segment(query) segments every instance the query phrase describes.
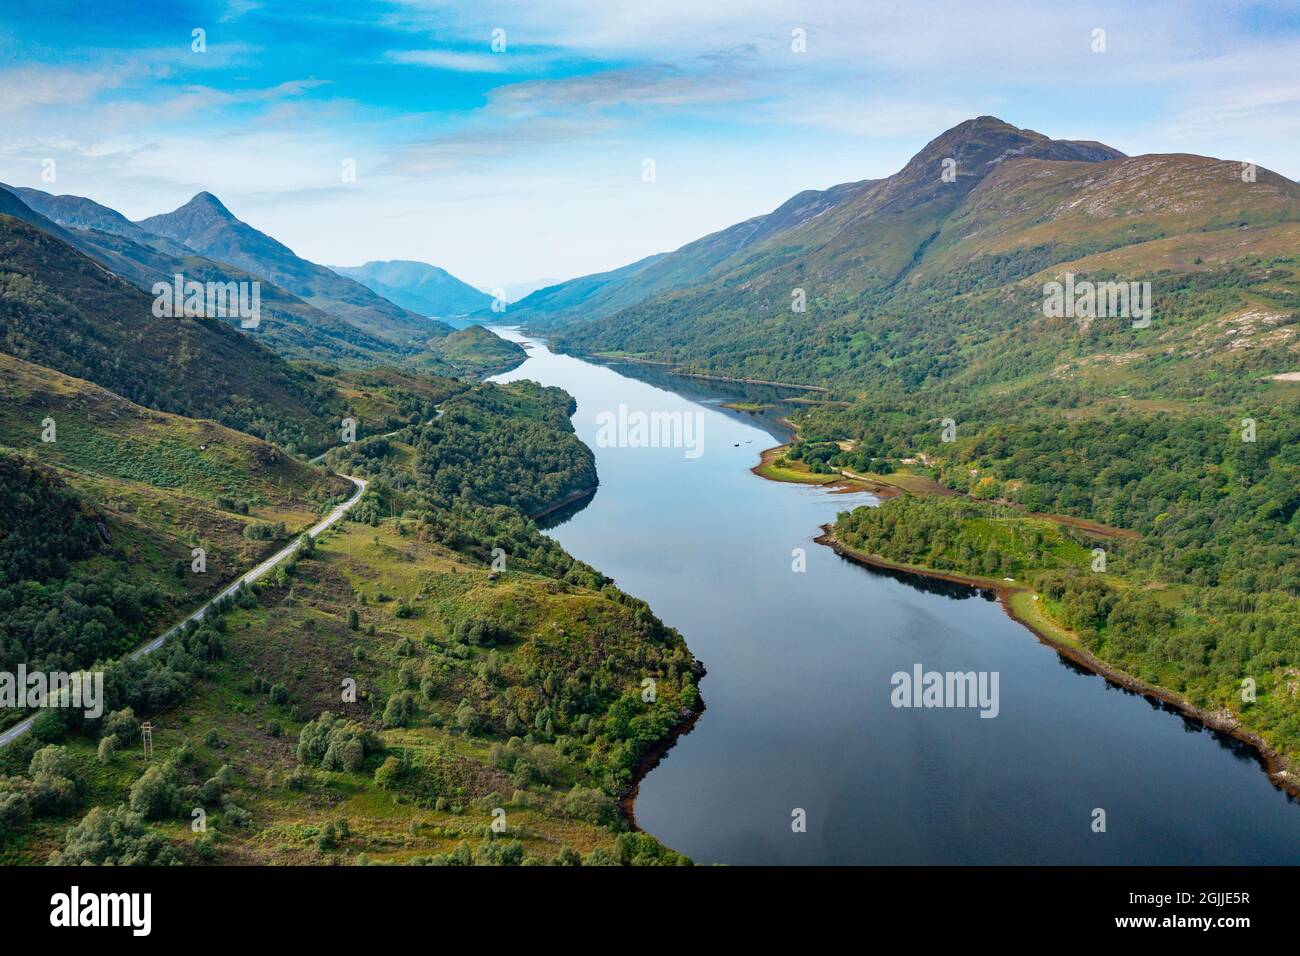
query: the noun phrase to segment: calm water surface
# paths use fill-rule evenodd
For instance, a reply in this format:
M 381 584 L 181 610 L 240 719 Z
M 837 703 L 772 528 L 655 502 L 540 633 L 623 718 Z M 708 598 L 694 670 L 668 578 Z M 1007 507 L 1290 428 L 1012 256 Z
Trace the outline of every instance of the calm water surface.
M 874 501 L 873 497 L 763 481 L 748 471 L 782 431 L 774 418 L 721 409 L 721 400 L 755 397 L 738 386 L 704 383 L 634 366 L 609 367 L 551 353 L 543 342 L 502 328 L 497 333 L 529 345 L 530 359 L 498 380 L 530 379 L 562 387 L 577 399 L 576 432 L 595 452 L 601 485 L 591 503 L 548 532 L 574 555 L 608 574 L 679 630 L 709 671 L 700 685 L 707 711 L 642 783 L 634 811 L 639 826 L 701 863 L 1049 863 L 1287 864 L 1300 860 L 1300 806 L 1275 789 L 1244 748 L 1067 664 L 991 601 L 968 589 L 904 581 L 854 565 L 811 540 L 840 510 Z M 893 708 L 890 675 L 919 663 L 927 670 L 999 672 L 1000 715 L 982 720 L 975 710 Z M 596 416 L 622 403 L 631 411 L 702 413 L 703 454 L 689 459 L 682 449 L 597 448 Z M 795 808 L 806 811 L 807 832 L 790 829 Z M 793 549 L 806 552 L 806 572 L 792 572 Z M 1106 813 L 1106 833 L 1091 830 L 1095 807 Z

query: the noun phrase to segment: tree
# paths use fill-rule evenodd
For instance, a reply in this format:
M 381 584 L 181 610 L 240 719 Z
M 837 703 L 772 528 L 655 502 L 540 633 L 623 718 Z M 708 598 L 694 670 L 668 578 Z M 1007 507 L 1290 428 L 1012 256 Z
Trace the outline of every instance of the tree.
M 178 790 L 169 770 L 165 771 L 156 766 L 150 766 L 133 785 L 130 792 L 130 809 L 145 819 L 159 819 L 175 814 L 179 797 Z
M 53 853 L 50 862 L 55 865 L 73 866 L 86 864 L 105 865 L 177 865 L 181 862 L 174 849 L 158 834 L 145 828 L 140 816 L 120 806 L 109 809 L 95 807 L 75 826 L 69 829 L 63 851 Z

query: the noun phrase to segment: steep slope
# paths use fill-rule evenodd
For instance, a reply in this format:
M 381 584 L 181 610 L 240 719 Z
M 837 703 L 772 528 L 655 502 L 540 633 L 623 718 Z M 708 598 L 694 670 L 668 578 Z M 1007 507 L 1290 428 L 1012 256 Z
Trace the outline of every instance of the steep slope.
M 526 323 L 531 329 L 555 329 L 600 318 L 637 304 L 659 294 L 699 283 L 735 257 L 767 240 L 806 224 L 863 193 L 874 181 L 840 184 L 825 190 L 808 190 L 796 195 L 769 214 L 758 216 L 683 246 L 672 253 L 655 255 L 610 272 L 577 278 L 533 293 L 510 308 L 510 320 Z
M 146 232 L 112 209 L 85 198 L 54 195 L 30 188 L 0 186 L 0 202 L 8 212 L 50 232 L 148 292 L 157 281 L 171 283 L 176 273 L 197 282 L 260 282 L 261 321 L 256 329 L 244 331 L 284 356 L 356 363 L 389 360 L 402 353 L 399 345 L 369 334 L 343 320 L 310 305 L 271 282 L 224 263 L 213 262 L 178 242 Z M 30 212 L 20 214 L 7 199 L 5 190 L 20 198 Z M 239 319 L 231 316 L 228 323 L 238 326 Z
M 1211 301 L 1223 306 L 1220 316 L 1256 301 L 1243 288 L 1276 284 L 1277 274 L 1259 272 L 1257 259 L 1280 253 L 1278 229 L 1300 219 L 1300 186 L 1263 169 L 1243 182 L 1242 164 L 1182 155 L 1123 157 L 1097 144 L 1055 141 L 983 117 L 960 126 L 931 142 L 895 176 L 871 185 L 852 201 L 752 249 L 747 258 L 733 257 L 714 278 L 655 297 L 612 316 L 561 331 L 556 344 L 577 350 L 629 352 L 722 374 L 841 386 L 853 392 L 890 386 L 914 388 L 938 378 L 990 381 L 1049 373 L 1063 361 L 1101 351 L 1100 326 L 1082 343 L 1072 322 L 1047 322 L 1042 311 L 1043 285 L 1071 267 L 1080 273 L 1123 265 L 1125 280 L 1149 281 L 1165 317 L 1165 349 L 1193 333 L 1190 321 Z M 937 175 L 948 157 L 956 158 L 954 182 Z M 792 308 L 796 288 L 807 298 L 805 312 Z M 1221 290 L 1213 300 L 1190 292 L 1212 286 Z M 1166 359 L 1165 382 L 1181 373 Z M 1245 282 L 1229 273 L 1254 269 Z M 1269 301 L 1285 307 L 1286 295 Z M 1131 339 L 1115 350 L 1131 351 Z
M 9 216 L 67 242 L 73 242 L 71 233 L 49 218 L 25 203 L 12 188 L 0 184 L 0 216 Z
M 1006 164 L 988 176 L 946 223 L 924 259 L 908 278 L 912 285 L 928 281 L 959 264 L 1029 249 L 1048 250 L 1056 262 L 1177 235 L 1210 234 L 1247 225 L 1264 226 L 1300 221 L 1300 189 L 1292 182 L 1266 169 L 1256 169 L 1254 180 L 1243 181 L 1241 163 L 1183 154 L 1152 154 L 1097 163 L 1023 161 Z
M 403 260 L 371 261 L 357 267 L 331 266 L 335 272 L 354 279 L 403 308 L 431 317 L 460 316 L 491 307 L 493 297 L 469 285 L 442 269 L 422 262 Z
M 29 207 L 51 220 L 71 229 L 95 230 L 113 234 L 138 241 L 148 241 L 150 234 L 141 229 L 117 211 L 87 198 L 70 195 L 55 195 L 29 187 L 16 187 L 0 184 L 0 188 L 6 189 L 16 195 Z
M 349 483 L 294 458 L 268 443 L 217 424 L 145 409 L 97 385 L 0 353 L 0 472 L 3 476 L 6 524 L 0 547 L 0 608 L 0 669 L 11 671 L 17 663 L 74 669 L 120 654 L 163 627 L 298 530 L 314 522 L 321 504 L 348 494 Z M 205 552 L 202 568 L 193 567 L 196 546 Z M 54 421 L 56 432 L 45 432 L 45 421 Z M 22 715 L 6 711 L 5 724 Z
M 144 405 L 193 417 L 205 417 L 285 445 L 316 449 L 332 442 L 339 412 L 331 391 L 239 331 L 218 320 L 154 317 L 152 298 L 55 237 L 6 215 L 0 215 L 0 351 L 94 382 Z
M 395 305 L 354 280 L 299 257 L 286 246 L 236 218 L 215 196 L 203 191 L 177 210 L 138 221 L 139 228 L 182 244 L 211 259 L 231 264 L 277 285 L 323 311 L 329 312 L 374 336 L 406 346 L 449 331 L 449 327 Z
M 833 279 L 835 291 L 857 291 L 894 282 L 933 238 L 943 220 L 981 180 L 1007 162 L 1028 158 L 1089 163 L 1118 158 L 1124 155 L 1100 143 L 1058 140 L 985 116 L 961 124 L 927 144 L 900 172 L 883 180 L 868 180 L 801 192 L 773 211 L 730 227 L 668 253 L 600 276 L 584 277 L 529 296 L 512 309 L 512 317 L 540 329 L 554 329 L 598 319 L 662 294 L 712 282 L 726 282 L 728 286 L 762 284 L 796 288 L 806 273 Z

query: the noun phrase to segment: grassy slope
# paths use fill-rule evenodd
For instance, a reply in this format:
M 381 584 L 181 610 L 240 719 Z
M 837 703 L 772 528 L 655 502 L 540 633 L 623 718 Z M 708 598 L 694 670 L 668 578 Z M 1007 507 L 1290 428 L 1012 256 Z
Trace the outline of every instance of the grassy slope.
M 252 601 L 215 618 L 224 653 L 198 664 L 193 689 L 161 712 L 150 712 L 160 759 L 187 738 L 196 756 L 174 764 L 182 782 L 199 783 L 227 763 L 233 780 L 203 805 L 210 816 L 210 836 L 198 844 L 180 810 L 152 822 L 191 863 L 215 859 L 225 863 L 355 861 L 418 862 L 467 844 L 483 863 L 499 851 L 550 863 L 564 846 L 593 862 L 681 862 L 647 836 L 626 836 L 618 803 L 642 757 L 695 711 L 697 668 L 681 637 L 593 570 L 571 560 L 509 508 L 443 510 L 436 492 L 409 487 L 416 450 L 395 439 L 371 439 L 389 448 L 382 476 L 393 466 L 407 470 L 402 492 L 381 480 L 353 514 L 361 523 L 340 524 L 285 576 L 268 576 Z M 161 472 L 188 473 L 195 465 L 190 435 L 217 436 L 210 449 L 264 445 L 207 423 L 194 423 L 139 408 L 95 387 L 8 359 L 13 375 L 0 434 L 30 443 L 27 409 L 55 408 L 61 440 L 45 451 L 110 473 L 126 466 L 84 436 L 132 444 Z M 567 468 L 573 454 L 568 395 L 525 385 L 475 387 L 455 406 L 462 383 L 380 370 L 336 373 L 333 383 L 350 386 L 379 415 L 424 416 L 437 404 L 450 404 L 439 443 L 458 440 L 461 419 L 482 424 L 493 456 L 525 433 L 533 436 L 528 469 Z M 42 862 L 63 845 L 64 832 L 91 808 L 121 806 L 146 766 L 136 744 L 100 763 L 93 733 L 63 735 L 84 791 L 71 808 L 40 812 L 21 826 L 0 819 L 0 861 Z M 354 719 L 379 732 L 402 772 L 383 786 L 376 782 L 377 756 L 352 772 L 301 765 L 294 745 L 304 724 L 323 709 Z M 99 494 L 117 488 L 124 507 L 153 499 L 146 531 L 159 536 L 158 520 L 202 517 L 204 502 L 180 499 L 181 491 L 64 469 L 70 480 Z M 26 761 L 39 742 L 29 736 L 0 755 L 0 793 L 23 789 Z M 527 505 L 539 483 L 522 472 L 505 482 L 508 499 Z M 482 842 L 495 807 L 506 809 L 508 828 L 490 847 Z M 350 835 L 332 845 L 318 839 L 323 826 L 346 818 Z M 358 702 L 343 703 L 339 685 L 346 676 L 358 682 Z M 167 564 L 139 559 L 138 573 L 159 578 Z M 490 571 L 494 546 L 508 550 L 508 570 Z M 410 714 L 392 719 L 390 703 L 409 699 Z M 654 701 L 641 697 L 646 677 L 658 683 Z M 113 519 L 114 536 L 130 536 L 124 520 Z M 414 504 L 413 519 L 384 519 Z M 282 685 L 284 699 L 268 697 L 268 685 Z M 463 468 L 489 467 L 472 455 Z
M 267 587 L 255 607 L 228 615 L 228 652 L 183 704 L 155 722 L 155 749 L 164 754 L 188 737 L 206 774 L 228 763 L 237 782 L 224 798 L 252 812 L 251 826 L 234 826 L 214 807 L 208 807 L 218 863 L 285 863 L 356 862 L 362 853 L 374 862 L 402 862 L 452 850 L 463 840 L 478 847 L 498 806 L 506 810 L 507 829 L 499 840 L 520 839 L 525 855 L 549 862 L 566 845 L 584 856 L 598 847 L 613 852 L 618 828 L 567 811 L 564 797 L 573 784 L 600 788 L 600 753 L 581 734 L 534 745 L 533 773 L 512 772 L 490 758 L 491 747 L 508 743 L 500 714 L 537 694 L 529 668 L 565 660 L 577 668 L 596 657 L 616 654 L 626 696 L 640 693 L 642 675 L 659 675 L 668 660 L 681 670 L 691 659 L 678 638 L 662 652 L 632 647 L 632 611 L 603 593 L 527 572 L 506 571 L 494 582 L 483 563 L 396 531 L 393 521 L 375 528 L 349 523 L 324 538 L 315 559 L 301 562 L 289 588 Z M 432 678 L 418 715 L 406 726 L 381 731 L 390 753 L 404 753 L 416 768 L 410 779 L 391 791 L 375 784 L 373 765 L 356 772 L 314 771 L 303 789 L 290 788 L 289 776 L 299 765 L 294 746 L 306 718 L 325 710 L 379 725 L 384 700 L 403 688 L 402 667 L 412 670 L 411 685 Z M 119 753 L 105 766 L 96 761 L 93 741 L 75 738 L 67 742 L 90 789 L 87 805 L 111 805 L 128 799 L 130 786 L 147 767 L 137 747 Z M 62 843 L 63 830 L 83 814 L 84 806 L 67 816 L 40 819 L 0 847 L 4 863 L 41 862 Z M 521 641 L 494 651 L 457 645 L 454 623 L 469 616 L 511 621 Z M 494 723 L 470 733 L 456 731 L 456 708 L 466 696 Z M 200 862 L 187 821 L 160 823 L 160 830 L 182 848 L 190 862 Z M 323 851 L 314 839 L 325 824 L 346 818 L 352 836 Z M 680 702 L 670 679 L 661 679 L 658 702 L 638 707 L 665 709 L 675 723 Z M 255 676 L 289 688 L 289 700 L 279 705 L 251 686 Z M 361 694 L 357 704 L 341 703 L 339 687 L 344 678 L 356 679 Z M 486 682 L 475 674 L 492 653 L 502 677 Z M 357 630 L 348 628 L 348 609 L 361 612 Z M 412 617 L 399 617 L 394 611 L 404 603 L 416 608 Z M 273 720 L 281 726 L 281 736 L 267 732 Z M 203 743 L 212 730 L 220 743 Z
M 245 538 L 244 529 L 252 523 L 284 523 L 291 534 L 313 523 L 323 503 L 347 494 L 350 484 L 293 458 L 271 444 L 208 421 L 199 421 L 143 408 L 95 385 L 0 353 L 0 448 L 19 453 L 48 468 L 77 494 L 86 509 L 102 522 L 111 542 L 95 556 L 71 566 L 67 578 L 74 581 L 88 573 L 107 572 L 120 583 L 156 587 L 162 597 L 136 631 L 136 640 L 155 635 L 277 546 L 274 541 Z M 207 566 L 203 574 L 189 571 L 194 546 L 205 549 Z M 56 422 L 56 442 L 42 442 L 42 422 L 48 417 Z
M 332 422 L 341 412 L 328 391 L 244 334 L 217 320 L 154 317 L 153 299 L 58 239 L 13 218 L 0 216 L 0 351 L 101 384 L 139 403 L 192 417 L 207 417 L 269 439 L 307 449 L 331 443 Z

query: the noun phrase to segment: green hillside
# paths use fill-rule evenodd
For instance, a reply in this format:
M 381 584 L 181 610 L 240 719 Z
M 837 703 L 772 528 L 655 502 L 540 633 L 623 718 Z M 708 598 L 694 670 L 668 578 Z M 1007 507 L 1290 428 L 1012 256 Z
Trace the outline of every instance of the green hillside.
M 15 554 L 9 571 L 1 669 L 10 671 L 19 662 L 77 667 L 120 654 L 168 624 L 250 566 L 293 533 L 314 522 L 321 507 L 348 494 L 349 483 L 303 463 L 266 442 L 207 421 L 190 419 L 142 408 L 98 386 L 0 353 L 0 450 L 12 479 L 5 484 L 11 495 L 5 545 Z M 205 551 L 205 569 L 194 573 L 192 549 Z M 57 551 L 59 560 L 22 558 Z M 90 612 L 73 612 L 71 601 L 86 604 Z M 43 529 L 41 514 L 51 515 Z
M 342 410 L 328 389 L 231 326 L 214 319 L 154 317 L 152 298 L 54 237 L 10 217 L 0 215 L 0 351 L 96 383 L 143 405 L 196 418 L 208 418 L 286 446 L 310 449 L 331 444 Z
M 147 232 L 113 210 L 83 197 L 58 196 L 32 189 L 0 186 L 0 193 L 7 190 L 46 220 L 31 219 L 32 223 L 52 233 L 151 294 L 156 281 L 171 284 L 176 273 L 196 282 L 260 282 L 261 321 L 256 329 L 244 332 L 280 354 L 292 358 L 309 358 L 357 363 L 397 359 L 405 351 L 399 346 L 306 303 L 274 283 L 232 265 L 216 262 L 173 240 Z M 230 317 L 227 322 L 238 327 L 238 317 Z M 0 195 L 0 211 L 4 211 L 4 197 Z M 8 213 L 23 218 L 16 210 Z
M 527 357 L 527 351 L 517 343 L 502 338 L 479 325 L 470 325 L 444 337 L 430 340 L 428 344 L 431 361 L 451 367 L 454 374 L 478 378 L 507 371 L 522 363 Z M 422 360 L 417 358 L 417 365 Z
M 689 862 L 645 834 L 629 833 L 620 804 L 646 758 L 699 711 L 699 667 L 677 633 L 594 569 L 574 560 L 523 515 L 595 480 L 592 456 L 571 431 L 572 397 L 534 384 L 463 386 L 381 371 L 340 373 L 338 379 L 376 401 L 438 400 L 442 415 L 391 437 L 373 437 L 330 453 L 332 463 L 372 477 L 371 487 L 346 521 L 153 656 L 107 668 L 108 714 L 96 721 L 54 711 L 32 733 L 0 752 L 0 858 L 7 862 L 155 862 L 637 865 Z M 47 472 L 13 459 L 33 477 L 7 483 L 21 501 L 19 528 L 34 531 L 38 514 L 61 515 L 62 537 L 46 537 L 11 566 L 53 585 L 62 566 L 88 562 L 109 545 L 98 539 L 95 513 Z M 61 383 L 95 428 L 115 428 L 113 398 Z M 147 763 L 139 750 L 139 719 L 151 718 L 156 759 Z M 193 807 L 204 808 L 208 829 L 197 837 L 190 826 Z M 14 393 L 5 406 L 33 404 Z M 136 429 L 158 424 L 146 412 Z M 12 364 L 31 381 L 41 373 Z
M 830 400 L 796 413 L 801 442 L 788 454 L 818 472 L 890 477 L 892 471 L 964 496 L 904 498 L 842 517 L 835 531 L 840 542 L 902 565 L 1029 582 L 1042 598 L 1031 610 L 1041 628 L 1074 641 L 1108 664 L 1239 721 L 1293 759 L 1300 759 L 1300 725 L 1276 695 L 1284 672 L 1300 663 L 1300 490 L 1300 186 L 1263 168 L 1184 154 L 1120 157 L 1095 144 L 1056 144 L 985 118 L 961 125 L 927 146 L 902 172 L 866 187 L 858 197 L 727 262 L 724 271 L 592 322 L 567 324 L 554 343 L 571 351 L 631 354 L 713 374 L 827 386 Z M 1150 283 L 1150 322 L 1131 314 L 1054 314 L 1044 303 L 1052 283 Z M 1057 548 L 1033 515 L 1063 516 L 1069 539 Z M 1247 676 L 1263 688 L 1258 703 L 1243 702 L 1238 689 Z M 1094 545 L 1109 552 L 1105 574 L 1091 567 Z M 1097 538 L 1067 530 L 1099 524 L 1116 530 Z M 958 158 L 955 183 L 939 176 L 946 156 Z M 806 312 L 791 309 L 795 288 L 806 293 Z

